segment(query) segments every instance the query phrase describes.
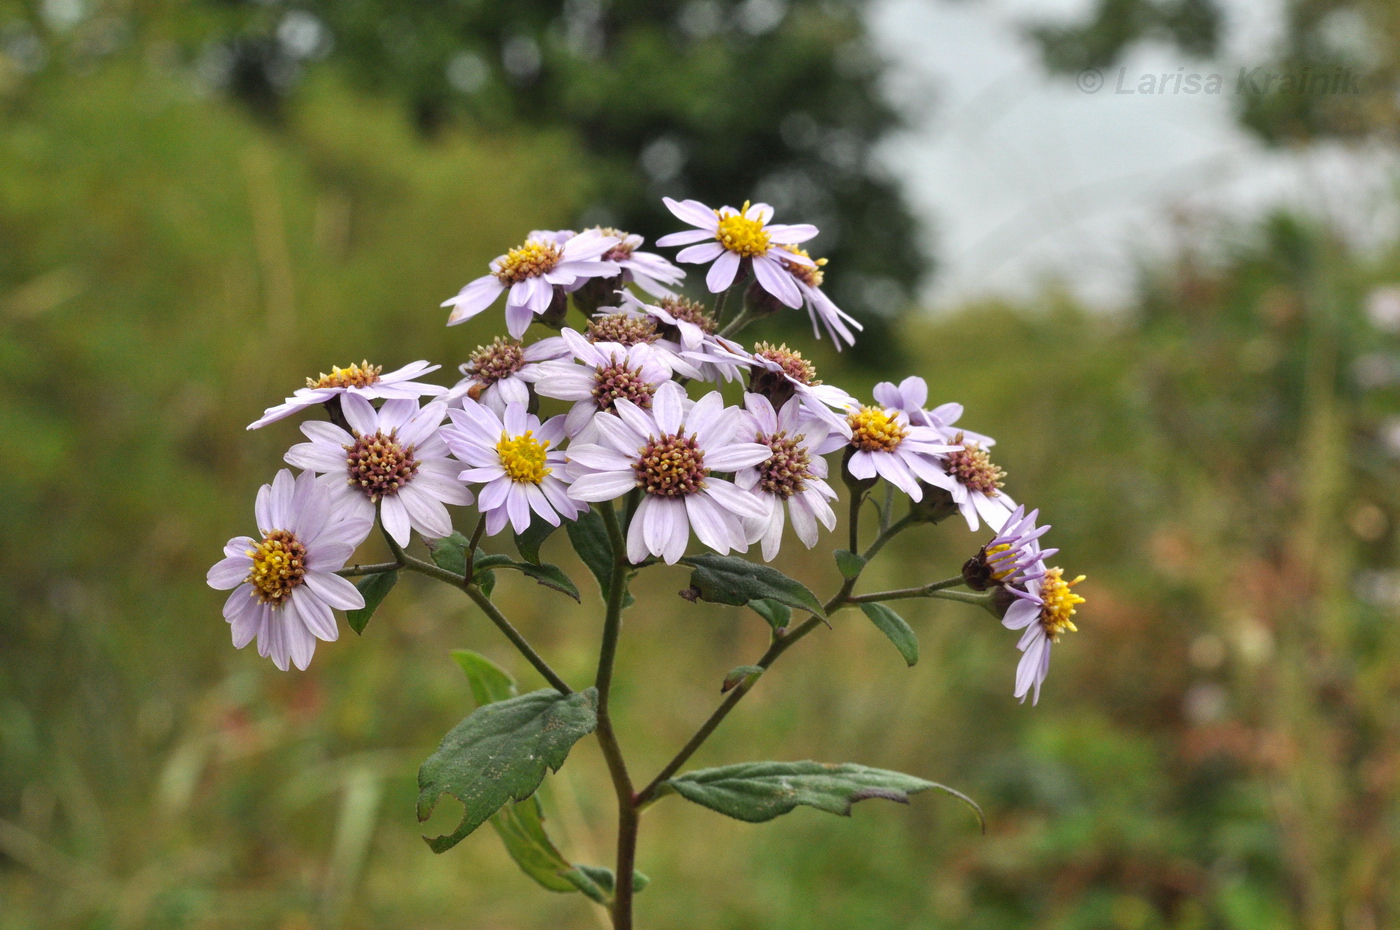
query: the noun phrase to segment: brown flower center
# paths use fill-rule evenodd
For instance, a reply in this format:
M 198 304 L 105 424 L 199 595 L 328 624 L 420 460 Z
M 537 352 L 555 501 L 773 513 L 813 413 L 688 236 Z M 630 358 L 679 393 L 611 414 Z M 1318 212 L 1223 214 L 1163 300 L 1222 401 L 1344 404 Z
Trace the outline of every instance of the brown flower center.
M 650 408 L 655 387 L 642 377 L 640 367 L 628 368 L 625 359 L 613 361 L 596 369 L 594 386 L 592 395 L 600 411 L 611 412 L 617 399 L 627 399 L 643 409 Z
M 947 472 L 970 490 L 980 491 L 991 498 L 997 496 L 1006 473 L 991 462 L 987 452 L 977 443 L 964 441 L 963 433 L 959 432 L 953 439 L 953 444 L 960 444 L 964 448 L 947 454 Z
M 526 364 L 522 345 L 518 342 L 497 336 L 491 344 L 478 346 L 461 369 L 464 374 L 472 378 L 483 388 L 488 387 L 519 372 Z
M 615 237 L 620 241 L 602 256 L 603 261 L 623 261 L 629 259 L 635 250 L 634 246 L 628 244 L 630 233 L 610 227 L 598 227 L 598 231 L 604 236 Z
M 352 363 L 344 369 L 333 365 L 331 374 L 321 373 L 317 379 L 307 378 L 307 387 L 312 388 L 336 388 L 365 387 L 379 382 L 383 366 L 371 365 L 365 360 L 358 364 Z
M 803 357 L 800 351 L 790 349 L 784 343 L 776 347 L 767 342 L 760 342 L 755 346 L 754 355 L 777 364 L 787 376 L 806 386 L 815 386 L 822 383 L 817 377 L 814 365 Z
M 708 312 L 704 304 L 681 295 L 662 298 L 657 305 L 678 321 L 687 322 L 697 326 L 706 334 L 711 334 L 717 331 L 717 325 L 714 319 Z
M 371 501 L 377 502 L 383 497 L 393 495 L 416 476 L 419 466 L 412 444 L 406 447 L 400 444 L 394 430 L 387 436 L 380 431 L 366 436 L 355 432 L 355 442 L 344 447 L 347 453 L 348 484 L 359 488 Z
M 616 313 L 593 318 L 588 324 L 585 333 L 585 338 L 591 343 L 606 342 L 614 342 L 628 347 L 639 344 L 649 344 L 655 342 L 660 336 L 654 319 L 646 316 L 630 316 L 625 313 Z
M 501 261 L 500 266 L 493 273 L 502 284 L 509 286 L 524 280 L 545 274 L 553 270 L 562 261 L 563 249 L 551 241 L 532 239 L 519 246 L 510 250 Z
M 247 580 L 253 585 L 255 596 L 264 603 L 278 607 L 284 603 L 294 588 L 302 583 L 306 572 L 305 563 L 308 551 L 291 532 L 283 530 L 273 530 L 266 535 L 263 540 L 246 553 L 253 559 L 253 565 Z
M 821 286 L 824 280 L 824 267 L 829 262 L 827 258 L 814 259 L 816 268 L 783 259 L 783 266 L 797 278 L 810 287 L 817 288 Z M 792 254 L 799 255 L 810 259 L 810 255 L 806 250 L 794 245 L 784 244 L 779 247 Z M 777 256 L 782 259 L 781 255 Z
M 790 437 L 785 430 L 771 435 L 760 435 L 755 439 L 758 443 L 768 445 L 772 452 L 771 456 L 759 465 L 761 490 L 778 495 L 783 501 L 805 489 L 807 479 L 813 477 L 810 471 L 811 459 L 809 452 L 799 444 L 805 436 Z
M 666 497 L 685 497 L 704 488 L 709 471 L 704 465 L 704 454 L 694 437 L 678 433 L 650 439 L 641 451 L 639 459 L 634 467 L 637 483 L 649 494 Z

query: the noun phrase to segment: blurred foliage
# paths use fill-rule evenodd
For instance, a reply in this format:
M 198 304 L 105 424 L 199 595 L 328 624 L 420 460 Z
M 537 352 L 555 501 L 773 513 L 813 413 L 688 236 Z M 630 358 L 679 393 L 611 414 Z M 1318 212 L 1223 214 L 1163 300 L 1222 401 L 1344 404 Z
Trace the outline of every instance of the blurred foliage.
M 1193 59 L 1214 59 L 1227 70 L 1226 92 L 1232 94 L 1239 123 L 1266 143 L 1277 145 L 1333 139 L 1356 141 L 1374 138 L 1393 142 L 1400 127 L 1400 22 L 1393 0 L 1288 0 L 1282 8 L 1282 33 L 1265 60 L 1241 62 L 1221 58 L 1224 45 L 1224 6 L 1219 0 L 1101 0 L 1087 19 L 1071 23 L 1035 23 L 1027 31 L 1040 46 L 1045 64 L 1053 72 L 1072 75 L 1085 68 L 1105 68 L 1115 65 L 1139 42 L 1165 42 Z
M 472 131 L 449 125 L 429 144 L 396 103 L 365 95 L 335 73 L 308 73 L 276 131 L 188 79 L 178 56 L 150 50 L 81 69 L 31 70 L 9 41 L 0 68 L 0 360 L 0 425 L 14 436 L 0 509 L 0 556 L 8 570 L 0 616 L 0 928 L 588 926 L 602 916 L 579 896 L 541 894 L 484 831 L 440 858 L 426 851 L 413 818 L 416 766 L 472 705 L 451 648 L 478 648 L 535 688 L 537 679 L 454 593 L 405 578 L 364 633 L 321 648 L 307 674 L 281 674 L 250 651 L 235 652 L 203 574 L 228 536 L 251 528 L 252 496 L 298 433 L 290 421 L 250 435 L 242 427 L 307 374 L 366 355 L 393 366 L 423 356 L 453 366 L 499 323 L 495 313 L 449 331 L 436 304 L 527 228 L 565 224 L 593 195 L 566 130 Z M 1183 235 L 1192 245 L 1147 266 L 1138 305 L 1104 318 L 1052 292 L 1022 306 L 982 303 L 940 319 L 906 319 L 898 333 L 935 398 L 964 401 L 968 426 L 993 433 L 1012 491 L 1046 511 L 1068 570 L 1089 574 L 1081 632 L 1061 641 L 1040 707 L 1011 699 L 1015 636 L 961 605 L 915 601 L 900 610 L 922 639 L 914 669 L 861 614 L 848 610 L 773 669 L 695 760 L 697 768 L 767 758 L 860 761 L 963 788 L 988 809 L 988 837 L 956 801 L 921 794 L 908 809 L 860 805 L 849 822 L 806 811 L 757 827 L 668 801 L 647 812 L 640 865 L 655 883 L 638 901 L 641 926 L 773 928 L 1382 928 L 1400 923 L 1400 573 L 1396 572 L 1400 438 L 1400 292 L 1400 247 L 1360 257 L 1318 224 L 1285 215 L 1230 238 Z M 654 771 L 716 704 L 725 671 L 762 653 L 768 625 L 751 611 L 684 603 L 685 570 L 657 569 L 629 616 L 620 662 L 618 728 L 640 771 Z M 585 740 L 543 791 L 551 832 L 573 861 L 606 862 L 613 815 L 603 761 Z M 591 587 L 581 607 L 512 576 L 499 593 L 510 614 L 568 678 L 587 680 L 601 613 Z M 871 568 L 870 589 L 945 576 L 982 541 L 952 524 L 920 531 Z M 835 582 L 828 557 L 787 548 L 777 566 L 825 594 Z M 875 376 L 840 372 L 827 342 L 812 353 L 826 377 L 864 391 Z M 590 578 L 554 538 L 544 550 L 583 586 Z M 447 804 L 422 830 L 450 829 L 459 815 Z

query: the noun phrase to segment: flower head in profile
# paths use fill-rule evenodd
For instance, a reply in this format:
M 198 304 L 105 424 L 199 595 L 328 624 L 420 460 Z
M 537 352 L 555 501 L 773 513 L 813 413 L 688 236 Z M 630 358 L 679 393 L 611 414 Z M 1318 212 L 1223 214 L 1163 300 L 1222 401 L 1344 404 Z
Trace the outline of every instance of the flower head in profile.
M 592 502 L 611 501 L 639 487 L 642 498 L 627 529 L 627 555 L 634 564 L 644 561 L 649 554 L 674 565 L 685 553 L 692 529 L 703 544 L 720 553 L 748 550 L 744 520 L 768 517 L 769 510 L 757 497 L 714 475 L 718 472 L 733 472 L 762 463 L 773 454 L 770 446 L 738 439 L 745 415 L 739 407 L 725 407 L 722 396 L 714 391 L 690 405 L 680 385 L 670 381 L 656 390 L 650 410 L 626 400 L 616 401 L 616 416 L 597 417 L 599 442 L 571 445 L 569 452 L 572 498 Z
M 937 457 L 956 448 L 943 443 L 938 433 L 928 427 L 913 426 L 904 412 L 880 406 L 861 406 L 850 411 L 847 419 L 851 434 L 849 443 L 851 449 L 846 466 L 851 476 L 859 480 L 885 479 L 918 502 L 923 496 L 922 484 L 944 476 Z
M 416 382 L 415 378 L 442 367 L 419 360 L 387 374 L 382 372 L 382 367 L 365 361 L 342 368 L 334 366 L 329 374 L 323 373 L 316 378 L 308 378 L 306 387 L 297 390 L 281 404 L 268 408 L 262 417 L 248 426 L 249 430 L 256 429 L 289 416 L 300 410 L 326 402 L 343 395 L 359 396 L 367 400 L 382 399 L 408 399 L 444 394 L 448 389 L 439 385 Z
M 694 350 L 700 347 L 706 337 L 714 334 L 718 328 L 716 321 L 703 304 L 680 295 L 664 297 L 651 303 L 645 302 L 629 293 L 622 293 L 622 308 L 649 316 L 656 320 L 661 337 L 677 344 L 684 350 Z
M 555 417 L 542 423 L 537 416 L 528 413 L 524 403 L 508 403 L 503 417 L 484 405 L 467 399 L 461 409 L 448 411 L 452 424 L 440 432 L 448 447 L 468 468 L 460 472 L 459 479 L 467 483 L 483 485 L 477 504 L 486 521 L 486 531 L 495 536 L 509 523 L 518 534 L 529 528 L 532 512 L 555 527 L 562 517 L 573 521 L 586 507 L 571 499 L 561 476 L 567 459 L 558 446 L 564 438 L 563 417 Z
M 1018 506 L 995 537 L 963 566 L 964 582 L 975 591 L 982 591 L 1003 586 L 1010 594 L 1023 599 L 1030 598 L 1025 592 L 1028 583 L 1043 576 L 1045 572 L 1045 560 L 1058 553 L 1058 549 L 1042 550 L 1039 541 L 1050 529 L 1050 525 L 1036 526 L 1039 509 L 1026 513 L 1024 506 Z
M 455 480 L 458 469 L 437 431 L 447 412 L 447 403 L 438 400 L 421 408 L 415 400 L 389 400 L 377 411 L 364 398 L 352 396 L 342 399 L 342 411 L 351 431 L 321 420 L 304 423 L 301 430 L 311 441 L 293 446 L 284 457 L 289 464 L 323 475 L 332 507 L 372 522 L 377 508 L 386 531 L 401 546 L 407 545 L 414 529 L 427 538 L 438 539 L 452 534 L 452 522 L 444 504 L 465 505 L 473 502 L 472 494 Z
M 807 413 L 799 400 L 791 399 L 779 411 L 762 395 L 746 394 L 745 404 L 750 416 L 738 433 L 738 440 L 768 446 L 770 456 L 756 465 L 741 469 L 735 475 L 735 485 L 757 495 L 767 508 L 767 516 L 745 521 L 751 543 L 761 540 L 763 558 L 770 562 L 778 553 L 784 528 L 785 508 L 800 541 L 810 549 L 818 540 L 818 523 L 831 530 L 837 519 L 829 503 L 838 496 L 825 480 L 828 474 L 827 463 L 819 454 L 829 435 L 828 425 Z
M 619 267 L 622 284 L 634 283 L 644 292 L 654 297 L 668 297 L 674 295 L 670 288 L 684 280 L 685 272 L 660 255 L 639 250 L 644 241 L 642 236 L 611 228 L 594 228 L 600 235 L 617 238 L 617 243 L 602 255 L 603 260 L 615 263 Z
M 618 243 L 618 239 L 595 230 L 588 230 L 575 236 L 543 231 L 532 232 L 526 242 L 490 262 L 490 273 L 469 283 L 454 297 L 441 304 L 453 308 L 447 325 L 455 325 L 472 318 L 493 304 L 502 293 L 507 293 L 505 312 L 508 332 L 516 339 L 521 338 L 536 315 L 543 314 L 554 300 L 556 287 L 568 289 L 588 278 L 613 276 L 619 273 L 618 265 L 601 257 Z
M 1016 647 L 1023 653 L 1017 668 L 1014 696 L 1022 701 L 1033 688 L 1033 704 L 1038 703 L 1040 689 L 1048 673 L 1051 649 L 1064 632 L 1074 632 L 1078 630 L 1072 619 L 1078 606 L 1086 601 L 1072 589 L 1086 578 L 1082 575 L 1066 581 L 1061 567 L 1046 568 L 1042 576 L 1026 581 L 1026 595 L 1008 608 L 1002 624 L 1008 628 L 1025 630 Z
M 815 366 L 798 351 L 789 348 L 786 344 L 775 345 L 761 341 L 747 357 L 751 361 L 749 391 L 766 396 L 775 407 L 785 406 L 789 397 L 796 397 L 810 414 L 826 422 L 832 432 L 844 438 L 850 438 L 850 426 L 845 412 L 858 405 L 855 398 L 837 386 L 823 383 L 818 377 Z M 821 450 L 827 452 L 839 445 Z
M 479 346 L 459 368 L 464 377 L 447 396 L 448 402 L 455 402 L 465 396 L 481 403 L 501 415 L 508 403 L 529 403 L 529 381 L 521 375 L 533 364 L 563 355 L 566 348 L 563 343 L 552 340 L 541 340 L 526 347 L 516 340 L 498 337 L 489 344 Z
M 664 353 L 645 343 L 626 346 L 616 343 L 592 343 L 576 331 L 567 329 L 560 335 L 572 357 L 543 363 L 527 374 L 541 396 L 574 402 L 565 420 L 565 431 L 570 438 L 584 437 L 584 441 L 594 441 L 590 426 L 598 416 L 613 413 L 617 402 L 625 400 L 643 408 L 650 408 L 655 392 L 661 385 L 670 381 L 673 371 Z
M 821 289 L 824 279 L 824 269 L 828 259 L 811 259 L 807 251 L 794 245 L 785 245 L 781 249 L 789 254 L 776 253 L 781 264 L 793 279 L 811 318 L 814 335 L 820 339 L 820 328 L 825 327 L 838 351 L 842 350 L 842 342 L 854 346 L 855 336 L 851 329 L 863 330 L 863 325 L 837 306 Z
M 678 261 L 690 263 L 712 263 L 706 278 L 707 287 L 713 293 L 723 292 L 732 285 L 744 262 L 750 263 L 759 286 L 788 307 L 801 307 L 803 296 L 788 268 L 791 264 L 816 266 L 805 254 L 787 252 L 782 246 L 801 244 L 817 235 L 818 229 L 810 224 L 770 224 L 774 209 L 765 203 L 745 204 L 741 211 L 729 206 L 713 209 L 695 200 L 676 201 L 668 197 L 662 200 L 677 218 L 697 228 L 664 236 L 656 241 L 659 246 L 691 245 L 677 254 Z
M 232 590 L 222 612 L 231 626 L 234 646 L 241 649 L 256 637 L 260 656 L 269 657 L 283 672 L 292 665 L 303 671 L 312 660 L 317 640 L 336 641 L 339 633 L 332 609 L 351 610 L 364 607 L 364 599 L 354 585 L 337 574 L 372 527 L 372 520 L 332 507 L 327 490 L 309 471 L 294 479 L 285 468 L 258 492 L 255 508 L 259 537 L 235 537 L 224 548 L 225 557 L 210 569 L 206 578 L 213 589 Z

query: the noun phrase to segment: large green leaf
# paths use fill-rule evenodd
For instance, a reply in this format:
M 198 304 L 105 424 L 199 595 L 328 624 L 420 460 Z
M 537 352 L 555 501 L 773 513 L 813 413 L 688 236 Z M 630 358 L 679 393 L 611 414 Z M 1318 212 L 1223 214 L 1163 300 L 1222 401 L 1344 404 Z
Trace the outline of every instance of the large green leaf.
M 874 602 L 866 603 L 859 603 L 861 609 L 877 628 L 889 638 L 909 666 L 915 665 L 919 657 L 919 650 L 917 638 L 911 627 L 893 610 L 883 604 Z
M 853 764 L 827 764 L 810 761 L 793 762 L 754 762 L 696 771 L 669 780 L 666 785 L 686 799 L 731 817 L 750 822 L 765 822 L 803 805 L 848 817 L 853 804 L 866 799 L 880 798 L 907 804 L 909 795 L 931 789 L 941 790 L 968 803 L 982 822 L 981 809 L 963 794 L 947 787 L 905 774 Z
M 397 570 L 367 575 L 359 580 L 356 585 L 364 600 L 364 607 L 346 612 L 347 623 L 358 634 L 362 634 L 369 621 L 377 609 L 396 584 L 398 577 Z
M 611 587 L 614 559 L 611 544 L 602 515 L 596 511 L 589 511 L 574 521 L 566 524 L 566 529 L 574 549 L 597 580 L 603 599 L 607 600 Z M 628 592 L 624 597 L 623 606 L 627 607 L 635 603 L 632 595 Z
M 692 566 L 691 584 L 702 600 L 736 606 L 745 606 L 754 600 L 767 599 L 795 608 L 806 610 L 825 620 L 825 615 L 821 604 L 813 593 L 799 582 L 770 567 L 736 557 L 713 554 L 702 554 L 681 559 L 682 563 Z
M 438 750 L 420 767 L 417 811 L 420 822 L 427 820 L 444 792 L 462 801 L 465 811 L 458 827 L 451 834 L 425 839 L 435 852 L 445 852 L 477 828 L 509 800 L 521 801 L 533 794 L 543 779 L 546 769 L 558 771 L 573 744 L 596 727 L 596 689 L 566 695 L 549 688 L 483 706 L 459 723 L 444 739 Z

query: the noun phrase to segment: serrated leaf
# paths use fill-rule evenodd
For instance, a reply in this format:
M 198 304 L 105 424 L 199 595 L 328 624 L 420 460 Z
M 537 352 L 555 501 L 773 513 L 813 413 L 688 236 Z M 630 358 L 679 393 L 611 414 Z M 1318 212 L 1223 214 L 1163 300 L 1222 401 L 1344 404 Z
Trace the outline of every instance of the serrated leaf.
M 450 654 L 466 675 L 477 707 L 509 699 L 517 694 L 515 681 L 508 673 L 481 654 L 468 650 L 455 650 Z
M 433 561 L 438 567 L 459 576 L 464 576 L 466 569 L 466 552 L 470 544 L 469 540 L 459 532 L 455 532 L 450 535 L 436 540 L 425 540 Z
M 734 668 L 727 674 L 722 685 L 721 692 L 726 693 L 734 688 L 747 679 L 755 678 L 763 674 L 764 670 L 761 666 L 746 665 Z
M 789 812 L 799 806 L 806 806 L 848 817 L 853 804 L 866 799 L 881 798 L 907 804 L 910 795 L 930 789 L 943 790 L 970 804 L 982 820 L 981 810 L 965 796 L 944 786 L 905 774 L 853 764 L 826 764 L 809 761 L 795 762 L 755 762 L 696 771 L 669 780 L 666 785 L 686 799 L 731 817 L 749 822 L 763 822 Z
M 860 608 L 878 629 L 893 643 L 907 663 L 911 667 L 917 663 L 919 656 L 919 648 L 916 635 L 911 627 L 894 610 L 881 603 L 859 603 Z
M 765 619 L 774 630 L 785 630 L 790 623 L 793 610 L 787 605 L 774 600 L 760 598 L 749 601 L 748 606 Z
M 608 868 L 583 865 L 579 865 L 562 874 L 562 877 L 587 896 L 598 903 L 608 906 L 612 904 L 615 891 L 615 876 L 613 870 Z M 633 871 L 633 890 L 639 893 L 649 884 L 649 878 L 642 873 Z
M 596 511 L 589 511 L 574 521 L 566 524 L 566 529 L 573 547 L 584 563 L 597 580 L 603 599 L 607 600 L 611 585 L 614 560 L 610 541 L 602 515 Z M 628 607 L 635 602 L 630 592 L 624 595 L 623 606 Z
M 684 558 L 680 562 L 692 567 L 691 586 L 698 591 L 702 600 L 736 606 L 745 606 L 755 599 L 767 599 L 792 607 L 806 610 L 823 619 L 825 615 L 820 603 L 814 594 L 799 582 L 770 567 L 735 557 L 712 554 L 703 554 Z
M 509 800 L 523 801 L 538 788 L 547 769 L 558 771 L 573 744 L 596 728 L 596 689 L 565 695 L 550 688 L 482 706 L 460 723 L 443 740 L 437 751 L 419 769 L 418 821 L 426 821 L 444 792 L 463 802 L 463 818 L 452 834 L 425 839 L 434 852 L 445 852 L 477 828 Z
M 540 519 L 535 519 L 524 533 L 515 534 L 514 539 L 517 550 L 521 557 L 529 563 L 540 564 L 540 548 L 544 542 L 558 527 Z
M 398 575 L 397 570 L 367 575 L 359 580 L 356 585 L 364 600 L 364 607 L 346 612 L 347 624 L 358 634 L 362 634 L 369 621 L 377 609 L 396 584 Z
M 835 560 L 839 571 L 844 579 L 848 580 L 858 577 L 866 565 L 868 560 L 857 554 L 845 549 L 837 549 L 834 554 Z

